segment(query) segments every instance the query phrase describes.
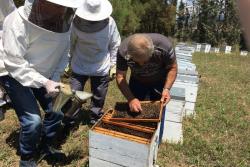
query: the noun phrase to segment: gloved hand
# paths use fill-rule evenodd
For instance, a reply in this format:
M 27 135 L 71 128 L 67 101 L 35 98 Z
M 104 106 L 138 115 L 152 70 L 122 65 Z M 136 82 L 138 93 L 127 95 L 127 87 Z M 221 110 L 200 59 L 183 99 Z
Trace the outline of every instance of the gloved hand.
M 46 92 L 47 90 L 48 95 L 52 97 L 56 96 L 57 92 L 58 94 L 59 92 L 60 87 L 63 87 L 63 84 L 58 82 L 54 82 L 53 80 L 48 80 L 45 84 Z
M 112 81 L 115 77 L 116 75 L 116 65 L 112 65 L 114 66 L 111 66 L 109 73 L 109 76 Z
M 142 112 L 142 109 L 140 101 L 137 99 L 135 98 L 130 101 L 129 102 L 130 111 L 133 112 Z

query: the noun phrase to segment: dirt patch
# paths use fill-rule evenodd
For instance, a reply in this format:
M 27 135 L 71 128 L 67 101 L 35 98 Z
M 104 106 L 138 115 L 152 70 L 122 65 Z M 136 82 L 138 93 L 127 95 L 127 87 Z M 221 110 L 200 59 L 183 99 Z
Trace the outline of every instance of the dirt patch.
M 160 104 L 158 103 L 143 103 L 141 104 L 142 108 L 142 112 L 136 113 L 137 112 L 132 112 L 130 111 L 128 103 L 117 103 L 115 106 L 115 111 L 112 117 L 115 118 L 128 118 L 145 119 L 158 119 L 160 114 Z

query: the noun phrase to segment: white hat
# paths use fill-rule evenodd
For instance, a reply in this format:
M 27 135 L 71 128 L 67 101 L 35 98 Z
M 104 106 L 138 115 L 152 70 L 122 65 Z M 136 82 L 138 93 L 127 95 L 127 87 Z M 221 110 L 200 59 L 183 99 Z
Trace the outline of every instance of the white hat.
M 89 21 L 98 21 L 103 20 L 107 18 L 111 15 L 112 11 L 112 7 L 111 3 L 107 0 L 84 0 L 83 6 L 79 7 L 76 12 L 76 15 L 79 16 L 79 17 Z
M 83 0 L 46 0 L 48 1 L 52 3 L 53 3 L 63 6 L 72 8 L 76 8 L 80 7 L 83 3 Z

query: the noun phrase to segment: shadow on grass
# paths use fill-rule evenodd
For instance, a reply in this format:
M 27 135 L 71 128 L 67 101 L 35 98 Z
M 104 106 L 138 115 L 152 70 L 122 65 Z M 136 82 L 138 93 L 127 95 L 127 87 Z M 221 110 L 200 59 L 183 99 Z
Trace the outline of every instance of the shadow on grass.
M 54 141 L 54 147 L 60 150 L 61 150 L 62 145 L 66 143 L 70 135 L 76 131 L 77 131 L 80 125 L 88 125 L 89 121 L 89 116 L 88 112 L 84 110 L 80 112 L 76 115 L 74 120 L 72 120 L 71 124 L 63 125 L 59 129 L 56 137 Z M 48 165 L 55 166 L 66 166 L 72 163 L 72 162 L 81 160 L 85 157 L 82 157 L 80 153 L 77 150 L 70 153 L 70 154 L 59 160 L 56 160 L 49 157 L 41 159 L 46 162 L 47 162 Z M 21 129 L 14 129 L 9 135 L 6 139 L 6 144 L 13 149 L 16 150 L 16 156 L 20 156 L 19 140 L 20 130 Z M 88 164 L 87 161 L 86 159 L 86 164 Z
M 15 129 L 17 130 L 12 131 L 10 135 L 6 138 L 6 141 L 7 145 L 10 145 L 8 146 L 16 150 L 16 155 L 20 156 L 18 155 L 20 155 L 19 142 L 20 129 Z
M 68 121 L 59 131 L 55 141 L 54 146 L 59 149 L 61 149 L 61 146 L 67 142 L 67 140 L 70 136 L 70 135 L 78 130 L 80 125 L 89 125 L 89 112 L 85 109 L 81 109 L 74 117 L 74 119 L 68 120 Z M 75 161 L 79 161 L 84 159 L 84 164 L 88 166 L 88 159 L 85 159 L 78 150 L 74 150 L 64 159 L 57 161 L 53 160 L 55 159 L 49 159 L 51 158 L 44 159 L 49 165 L 54 166 L 65 166 L 71 164 Z
M 89 125 L 90 120 L 89 117 L 89 113 L 88 109 L 84 108 L 82 108 L 82 109 L 78 111 L 78 113 L 74 115 L 73 119 L 65 118 L 64 117 L 63 124 L 63 125 L 61 129 L 60 128 L 57 136 L 55 145 L 57 148 L 64 144 L 66 144 L 65 143 L 67 139 L 70 135 L 72 133 L 78 129 L 80 125 Z

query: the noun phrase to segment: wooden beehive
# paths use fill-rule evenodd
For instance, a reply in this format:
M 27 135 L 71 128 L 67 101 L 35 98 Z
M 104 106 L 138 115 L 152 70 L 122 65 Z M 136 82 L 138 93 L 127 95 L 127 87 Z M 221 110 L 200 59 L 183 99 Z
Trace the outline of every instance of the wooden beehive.
M 93 126 L 89 132 L 89 166 L 92 167 L 130 167 L 153 167 L 157 155 L 159 139 L 159 134 L 160 124 L 156 122 L 142 123 L 115 122 L 110 120 L 113 110 L 109 110 L 101 119 L 97 124 Z M 124 130 L 119 130 L 119 128 L 122 129 Z

